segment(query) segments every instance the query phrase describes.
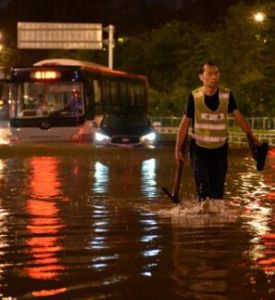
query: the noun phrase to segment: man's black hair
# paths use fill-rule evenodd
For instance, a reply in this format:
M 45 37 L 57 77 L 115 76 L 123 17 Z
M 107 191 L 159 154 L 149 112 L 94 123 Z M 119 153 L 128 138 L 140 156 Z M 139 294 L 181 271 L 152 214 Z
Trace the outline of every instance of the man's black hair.
M 200 65 L 199 69 L 198 70 L 198 74 L 202 74 L 204 71 L 204 67 L 205 65 L 214 66 L 218 67 L 217 64 L 210 60 L 208 60 L 206 61 Z

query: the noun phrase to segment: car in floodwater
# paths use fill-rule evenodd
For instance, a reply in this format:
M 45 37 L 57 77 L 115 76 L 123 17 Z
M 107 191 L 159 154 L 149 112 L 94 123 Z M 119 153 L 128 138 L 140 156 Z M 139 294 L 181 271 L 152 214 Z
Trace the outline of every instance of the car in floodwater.
M 142 114 L 109 114 L 104 116 L 98 127 L 95 132 L 94 139 L 95 145 L 108 145 L 124 147 L 144 146 L 153 147 L 156 141 L 156 134 L 152 127 L 149 119 L 146 115 Z

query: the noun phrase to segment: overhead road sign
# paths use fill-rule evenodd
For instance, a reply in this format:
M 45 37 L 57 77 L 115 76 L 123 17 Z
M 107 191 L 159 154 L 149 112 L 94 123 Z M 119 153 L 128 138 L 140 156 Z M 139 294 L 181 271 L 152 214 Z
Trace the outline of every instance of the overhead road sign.
M 80 23 L 52 23 L 30 22 L 17 22 L 17 46 L 21 49 L 94 49 L 99 50 L 103 48 L 102 28 L 102 24 Z

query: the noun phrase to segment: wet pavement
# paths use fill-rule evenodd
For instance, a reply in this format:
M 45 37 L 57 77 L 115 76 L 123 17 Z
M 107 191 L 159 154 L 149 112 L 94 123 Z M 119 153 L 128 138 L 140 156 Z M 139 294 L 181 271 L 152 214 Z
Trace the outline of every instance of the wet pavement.
M 78 144 L 11 145 L 2 143 L 0 150 L 0 295 L 3 299 L 155 299 L 274 299 L 275 295 L 275 187 L 274 183 L 275 167 L 275 150 L 270 150 L 265 171 L 258 172 L 246 148 L 230 149 L 226 191 L 226 200 L 209 201 L 201 205 L 196 200 L 189 160 L 184 169 L 181 190 L 182 203 L 176 206 L 162 193 L 160 186 L 172 187 L 175 168 L 173 148 L 140 149 L 94 148 L 90 145 Z

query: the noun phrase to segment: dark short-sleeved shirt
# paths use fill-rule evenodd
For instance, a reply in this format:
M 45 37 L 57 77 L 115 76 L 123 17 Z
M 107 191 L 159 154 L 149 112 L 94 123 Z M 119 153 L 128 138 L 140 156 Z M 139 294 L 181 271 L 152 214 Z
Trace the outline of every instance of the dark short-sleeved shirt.
M 209 149 L 203 148 L 195 144 L 195 142 L 192 138 L 191 143 L 191 148 L 197 152 L 198 153 L 207 155 L 211 153 L 212 154 L 217 154 L 222 153 L 226 156 L 227 150 L 227 144 L 219 148 L 215 149 Z M 219 92 L 217 89 L 217 92 L 211 96 L 205 95 L 205 98 L 204 98 L 206 106 L 210 109 L 214 111 L 218 108 L 219 104 Z M 190 118 L 192 118 L 192 125 L 194 129 L 194 121 L 195 107 L 193 94 L 191 93 L 188 98 L 187 106 L 186 111 L 186 116 Z M 228 104 L 228 113 L 232 113 L 236 108 L 237 110 L 237 105 L 234 97 L 232 93 L 233 92 L 230 92 Z

